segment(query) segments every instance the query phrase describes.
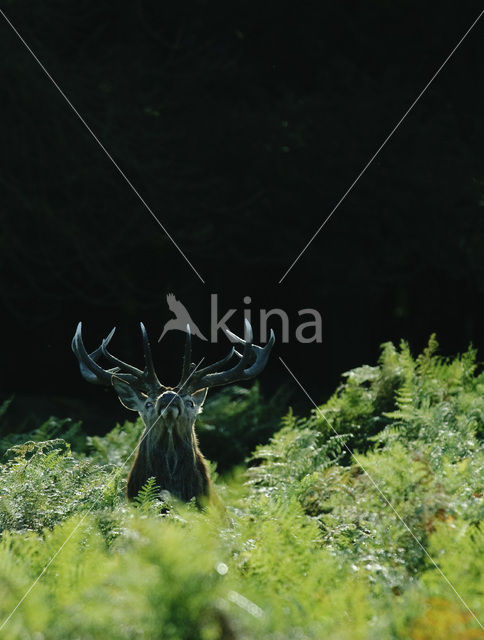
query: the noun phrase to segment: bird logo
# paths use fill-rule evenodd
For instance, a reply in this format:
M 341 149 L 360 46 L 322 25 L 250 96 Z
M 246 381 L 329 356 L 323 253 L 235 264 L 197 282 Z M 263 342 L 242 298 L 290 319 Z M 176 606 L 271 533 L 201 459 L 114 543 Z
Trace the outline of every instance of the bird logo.
M 191 317 L 188 311 L 181 301 L 177 300 L 173 293 L 168 293 L 166 297 L 167 303 L 169 308 L 176 317 L 167 321 L 164 326 L 163 331 L 158 341 L 159 342 L 168 331 L 175 330 L 186 331 L 187 324 L 189 325 L 191 334 L 197 336 L 202 340 L 207 341 L 207 338 L 202 333 Z

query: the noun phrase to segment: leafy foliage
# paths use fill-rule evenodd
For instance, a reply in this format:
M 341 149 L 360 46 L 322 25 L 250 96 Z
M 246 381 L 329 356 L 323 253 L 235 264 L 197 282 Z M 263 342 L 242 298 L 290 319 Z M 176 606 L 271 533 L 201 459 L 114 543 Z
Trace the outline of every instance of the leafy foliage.
M 203 513 L 190 506 L 163 501 L 153 479 L 148 481 L 134 504 L 127 504 L 122 495 L 123 473 L 119 465 L 140 432 L 138 423 L 116 428 L 104 438 L 90 440 L 88 456 L 59 439 L 13 445 L 0 469 L 0 520 L 3 531 L 0 543 L 0 626 L 46 566 L 40 580 L 0 631 L 10 638 L 156 638 L 222 640 L 235 638 L 306 639 L 334 638 L 431 640 L 484 638 L 482 623 L 484 538 L 480 526 L 483 516 L 484 457 L 483 453 L 484 375 L 478 373 L 473 349 L 452 360 L 437 356 L 434 336 L 425 351 L 415 359 L 404 342 L 399 349 L 386 343 L 377 367 L 360 367 L 344 375 L 344 382 L 328 402 L 304 419 L 289 413 L 270 442 L 256 448 L 249 470 L 217 481 L 218 492 L 225 498 L 225 509 L 209 504 Z M 245 417 L 233 397 L 225 396 L 210 408 L 208 423 L 248 424 L 256 414 L 248 391 Z
M 109 432 L 104 436 L 88 436 L 87 441 L 88 449 L 92 458 L 101 464 L 108 464 L 118 466 L 125 464 L 128 459 L 134 453 L 143 429 L 143 424 L 140 418 L 136 422 L 132 423 L 127 421 L 122 425 L 117 425 Z
M 38 427 L 26 433 L 10 433 L 0 438 L 0 456 L 3 456 L 7 450 L 14 446 L 28 441 L 39 442 L 46 441 L 50 439 L 61 438 L 70 443 L 75 445 L 76 449 L 81 450 L 85 448 L 85 444 L 86 438 L 82 432 L 80 422 L 73 422 L 70 418 L 60 419 L 52 416 Z M 0 419 L 7 410 L 11 401 L 6 401 L 0 408 Z
M 35 531 L 39 532 L 46 527 L 52 527 L 74 513 L 112 507 L 118 502 L 121 490 L 118 473 L 108 474 L 105 468 L 99 466 L 89 459 L 84 459 L 73 456 L 69 444 L 63 440 L 57 439 L 44 442 L 27 442 L 13 447 L 7 452 L 10 458 L 6 464 L 0 465 L 0 493 L 2 497 L 0 509 L 0 530 Z
M 224 388 L 208 398 L 203 411 L 197 421 L 197 431 L 199 435 L 202 450 L 210 459 L 217 460 L 217 468 L 223 472 L 244 461 L 251 453 L 257 445 L 268 440 L 277 429 L 283 414 L 283 407 L 287 404 L 288 391 L 283 387 L 269 399 L 263 398 L 258 381 L 249 388 L 234 386 Z

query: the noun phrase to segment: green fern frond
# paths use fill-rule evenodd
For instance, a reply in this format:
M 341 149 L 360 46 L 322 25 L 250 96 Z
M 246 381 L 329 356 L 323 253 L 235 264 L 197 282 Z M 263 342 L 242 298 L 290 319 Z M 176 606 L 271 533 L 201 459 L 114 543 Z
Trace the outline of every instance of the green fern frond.
M 160 487 L 156 483 L 155 477 L 150 477 L 142 487 L 139 492 L 135 499 L 136 504 L 143 509 L 149 509 L 156 503 L 160 502 Z

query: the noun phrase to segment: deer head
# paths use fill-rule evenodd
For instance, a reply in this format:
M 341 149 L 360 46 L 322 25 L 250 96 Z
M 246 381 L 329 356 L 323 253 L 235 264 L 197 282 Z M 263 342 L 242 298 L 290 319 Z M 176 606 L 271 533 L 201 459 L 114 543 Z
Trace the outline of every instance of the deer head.
M 114 334 L 115 327 L 95 351 L 89 354 L 85 348 L 82 338 L 82 324 L 79 323 L 72 342 L 72 348 L 79 362 L 81 374 L 89 382 L 114 388 L 122 404 L 127 408 L 139 413 L 145 426 L 128 479 L 127 490 L 128 498 L 133 499 L 150 477 L 155 477 L 157 485 L 183 500 L 188 501 L 194 497 L 198 500 L 210 492 L 210 482 L 206 463 L 199 449 L 194 425 L 197 414 L 201 412 L 209 388 L 255 378 L 264 368 L 275 340 L 272 330 L 269 341 L 263 348 L 253 344 L 251 324 L 245 320 L 245 340 L 226 330 L 227 335 L 235 342 L 243 346 L 241 354 L 232 347 L 228 355 L 221 360 L 203 368 L 192 363 L 190 326 L 187 325 L 181 380 L 174 388 L 163 385 L 159 380 L 155 371 L 149 341 L 144 325 L 140 322 L 145 364 L 143 370 L 128 364 L 109 353 L 107 347 Z M 114 367 L 104 370 L 97 362 L 103 356 Z M 239 359 L 237 363 L 229 366 L 234 357 Z

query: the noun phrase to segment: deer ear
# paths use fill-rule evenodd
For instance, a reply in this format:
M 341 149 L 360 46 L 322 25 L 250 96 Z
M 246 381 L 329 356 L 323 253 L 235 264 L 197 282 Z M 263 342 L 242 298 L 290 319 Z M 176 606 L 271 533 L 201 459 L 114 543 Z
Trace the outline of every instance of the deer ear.
M 192 394 L 192 398 L 196 405 L 200 411 L 207 396 L 208 388 L 204 388 Z
M 140 412 L 144 405 L 144 396 L 139 392 L 133 389 L 129 383 L 113 375 L 112 378 L 112 384 L 122 404 L 128 409 Z

